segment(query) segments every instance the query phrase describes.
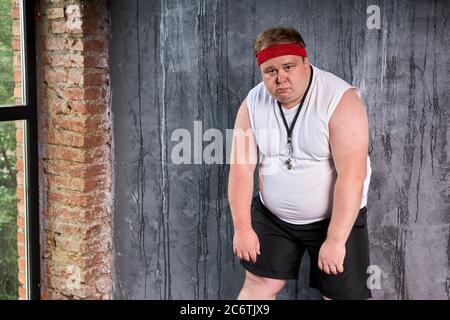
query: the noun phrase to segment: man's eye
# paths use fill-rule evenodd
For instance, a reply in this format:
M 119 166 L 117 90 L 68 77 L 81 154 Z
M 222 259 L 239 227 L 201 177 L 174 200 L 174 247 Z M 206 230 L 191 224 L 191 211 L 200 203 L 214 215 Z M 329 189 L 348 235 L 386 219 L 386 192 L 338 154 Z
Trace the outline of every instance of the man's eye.
M 271 70 L 268 72 L 272 75 L 275 75 L 276 74 L 276 70 L 274 69 L 275 70 Z
M 292 66 L 286 66 L 285 70 L 286 69 L 288 71 L 292 69 Z

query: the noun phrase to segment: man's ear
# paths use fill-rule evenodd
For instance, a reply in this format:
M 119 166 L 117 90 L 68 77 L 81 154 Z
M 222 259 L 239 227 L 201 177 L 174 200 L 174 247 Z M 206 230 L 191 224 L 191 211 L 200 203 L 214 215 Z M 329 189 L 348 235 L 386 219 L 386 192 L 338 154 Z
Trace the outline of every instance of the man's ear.
M 309 61 L 307 57 L 301 57 L 303 58 L 303 62 L 305 66 L 305 67 L 309 67 Z

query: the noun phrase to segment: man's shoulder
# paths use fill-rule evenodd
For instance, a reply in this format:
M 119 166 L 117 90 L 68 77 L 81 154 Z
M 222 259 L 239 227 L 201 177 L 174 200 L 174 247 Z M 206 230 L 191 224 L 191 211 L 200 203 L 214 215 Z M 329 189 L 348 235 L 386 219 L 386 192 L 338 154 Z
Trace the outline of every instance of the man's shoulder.
M 265 98 L 266 97 L 268 93 L 265 87 L 263 82 L 260 82 L 250 90 L 247 96 L 247 103 L 252 103 L 260 100 Z
M 262 81 L 260 82 L 253 87 L 253 88 L 249 90 L 249 94 L 254 94 L 264 92 L 266 89 L 263 82 Z
M 317 73 L 317 76 L 322 85 L 324 85 L 330 88 L 330 89 L 338 87 L 344 87 L 351 86 L 347 81 L 335 74 L 329 71 L 323 70 L 316 67 L 314 71 Z

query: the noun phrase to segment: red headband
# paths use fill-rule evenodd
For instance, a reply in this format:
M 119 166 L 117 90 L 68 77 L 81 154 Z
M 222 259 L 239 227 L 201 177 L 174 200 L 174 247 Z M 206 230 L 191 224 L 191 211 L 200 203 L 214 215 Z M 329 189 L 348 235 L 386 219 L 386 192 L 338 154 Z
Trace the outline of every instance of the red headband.
M 306 49 L 298 44 L 288 43 L 290 44 L 282 44 L 276 45 L 266 48 L 262 50 L 256 55 L 257 59 L 258 65 L 260 65 L 264 62 L 275 57 L 286 55 L 295 55 L 305 57 L 307 57 Z

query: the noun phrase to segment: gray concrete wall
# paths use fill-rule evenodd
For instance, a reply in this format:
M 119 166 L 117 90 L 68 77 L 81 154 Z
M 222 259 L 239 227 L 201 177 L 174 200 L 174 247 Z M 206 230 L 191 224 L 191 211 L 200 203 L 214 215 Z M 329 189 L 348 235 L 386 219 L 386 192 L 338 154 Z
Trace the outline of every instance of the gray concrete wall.
M 228 166 L 213 164 L 175 165 L 171 160 L 171 150 L 178 143 L 170 141 L 173 130 L 185 127 L 194 137 L 194 121 L 202 121 L 203 130 L 216 127 L 223 132 L 233 126 L 237 109 L 249 90 L 261 80 L 252 52 L 253 40 L 262 29 L 276 25 L 294 26 L 301 32 L 308 46 L 310 61 L 318 67 L 332 72 L 360 88 L 368 112 L 370 125 L 370 154 L 373 169 L 368 205 L 372 264 L 380 268 L 380 288 L 372 291 L 376 299 L 449 299 L 450 215 L 449 158 L 449 79 L 450 5 L 448 1 L 213 1 L 109 1 L 112 28 L 111 51 L 111 70 L 115 160 L 114 227 L 115 255 L 114 296 L 121 299 L 235 299 L 245 274 L 232 253 L 232 225 L 226 198 Z M 308 260 L 304 259 L 299 281 L 291 281 L 280 295 L 280 299 L 317 299 L 318 292 L 307 287 Z M 381 30 L 368 30 L 366 9 L 371 3 L 381 7 Z

